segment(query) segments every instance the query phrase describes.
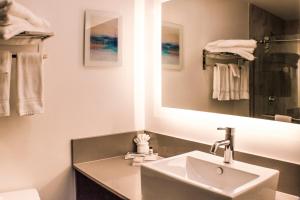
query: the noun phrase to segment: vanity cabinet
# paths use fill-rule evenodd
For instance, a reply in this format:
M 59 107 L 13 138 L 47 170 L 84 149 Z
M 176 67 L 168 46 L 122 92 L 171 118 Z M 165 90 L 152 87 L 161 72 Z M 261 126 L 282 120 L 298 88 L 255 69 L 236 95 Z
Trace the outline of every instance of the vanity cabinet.
M 75 169 L 76 189 L 76 200 L 126 200 L 122 198 L 121 198 L 116 195 L 98 184 L 92 180 L 88 178 L 84 175 L 76 170 Z

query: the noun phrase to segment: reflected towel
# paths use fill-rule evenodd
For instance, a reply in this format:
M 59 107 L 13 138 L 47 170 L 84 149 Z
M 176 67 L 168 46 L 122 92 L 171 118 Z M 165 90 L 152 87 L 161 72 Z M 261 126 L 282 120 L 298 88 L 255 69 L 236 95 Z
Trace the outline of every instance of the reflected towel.
M 230 77 L 230 99 L 233 100 L 239 100 L 240 98 L 240 85 L 241 81 L 240 76 L 240 69 L 238 65 L 236 64 L 229 64 L 230 74 L 229 79 Z
M 50 26 L 49 22 L 48 22 L 44 19 L 41 18 L 37 16 L 32 12 L 24 6 L 20 4 L 13 0 L 11 0 L 3 3 L 3 5 L 4 5 L 0 11 L 0 15 L 3 16 L 12 15 L 16 17 L 21 18 L 27 21 L 34 26 L 38 27 L 49 28 Z M 1 2 L 0 4 L 1 6 Z
M 17 83 L 18 109 L 18 113 L 20 116 L 38 114 L 43 113 L 43 89 L 42 66 L 42 55 L 38 53 L 17 53 Z
M 255 49 L 257 46 L 257 41 L 256 41 L 252 39 L 250 40 L 218 40 L 207 44 L 207 47 L 226 48 L 248 48 Z
M 218 41 L 211 42 L 206 45 L 205 48 L 208 51 L 216 53 L 231 53 L 236 54 L 250 61 L 253 61 L 255 58 L 253 54 L 257 46 L 257 42 L 254 40 L 216 40 Z
M 230 100 L 230 96 L 229 89 L 230 89 L 229 82 L 229 68 L 227 64 L 216 63 L 216 67 L 214 67 L 214 71 L 213 90 L 213 99 L 217 99 L 220 101 L 225 101 Z
M 11 68 L 12 56 L 10 52 L 6 51 L 0 51 L 0 116 L 9 116 L 10 114 L 10 107 L 9 103 L 10 91 L 10 78 Z
M 292 121 L 292 117 L 284 115 L 275 115 L 275 121 L 287 122 L 291 123 Z
M 249 52 L 249 50 L 248 49 L 238 48 L 228 48 L 212 47 L 207 47 L 206 45 L 205 49 L 210 52 L 217 53 L 231 53 L 236 54 L 250 61 L 253 61 L 255 58 L 253 54 Z M 254 52 L 254 49 L 251 51 Z
M 214 67 L 213 68 L 213 93 L 212 98 L 214 99 L 218 99 L 218 98 L 220 91 L 219 87 L 220 83 L 219 76 L 220 78 L 219 74 L 219 70 L 217 66 L 216 66 Z
M 241 81 L 240 79 L 240 99 L 249 99 L 249 69 L 249 63 L 245 63 L 245 64 L 241 66 L 240 73 L 241 74 L 240 77 Z

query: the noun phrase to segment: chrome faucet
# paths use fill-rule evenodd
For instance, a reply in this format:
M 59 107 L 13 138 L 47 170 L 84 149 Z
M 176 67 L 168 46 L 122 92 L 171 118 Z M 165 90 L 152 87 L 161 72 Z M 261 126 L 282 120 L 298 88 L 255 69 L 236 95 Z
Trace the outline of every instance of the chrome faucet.
M 212 154 L 216 154 L 217 150 L 220 146 L 224 146 L 225 150 L 224 151 L 224 163 L 231 163 L 232 160 L 234 155 L 234 145 L 233 128 L 225 127 L 227 128 L 217 128 L 217 130 L 224 130 L 226 131 L 225 140 L 218 141 L 214 143 L 211 147 L 210 151 Z

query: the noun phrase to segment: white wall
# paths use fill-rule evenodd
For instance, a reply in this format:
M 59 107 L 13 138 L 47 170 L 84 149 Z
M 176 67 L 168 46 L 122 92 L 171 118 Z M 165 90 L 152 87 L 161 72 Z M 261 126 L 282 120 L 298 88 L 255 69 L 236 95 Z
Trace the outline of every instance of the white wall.
M 166 108 L 161 107 L 161 91 L 160 40 L 160 25 L 161 15 L 160 10 L 161 8 L 159 0 L 147 0 L 147 28 L 148 36 L 146 47 L 148 53 L 146 74 L 148 74 L 147 79 L 146 103 L 147 107 L 146 112 L 146 129 L 174 136 L 198 141 L 204 143 L 210 144 L 225 137 L 222 133 L 217 132 L 217 127 L 227 126 L 236 128 L 236 149 L 240 151 L 300 164 L 300 125 L 284 123 L 255 119 L 225 115 L 178 109 Z
M 171 0 L 163 4 L 162 9 L 162 20 L 168 22 L 179 24 L 183 26 L 183 68 L 180 70 L 175 70 L 163 69 L 162 74 L 162 102 L 163 106 L 222 113 L 229 114 L 237 113 L 244 116 L 249 116 L 249 100 L 231 101 L 218 101 L 212 99 L 213 67 L 208 67 L 204 71 L 202 67 L 202 51 L 207 43 L 221 39 L 249 39 L 249 4 L 240 0 L 229 0 L 225 1 L 221 0 L 188 0 Z
M 44 0 L 18 0 L 23 4 L 31 9 L 39 15 L 49 20 L 55 33 L 54 37 L 46 41 L 45 48 L 49 58 L 45 61 L 45 114 L 28 117 L 19 117 L 14 114 L 7 118 L 0 118 L 0 192 L 17 189 L 32 187 L 37 187 L 43 200 L 74 200 L 71 168 L 70 141 L 73 138 L 85 137 L 118 132 L 131 131 L 144 126 L 136 123 L 143 123 L 143 119 L 135 123 L 135 114 L 142 114 L 135 111 L 134 64 L 139 62 L 134 60 L 134 1 L 130 0 Z M 84 9 L 91 9 L 120 12 L 123 17 L 123 40 L 124 54 L 122 67 L 106 67 L 93 69 L 83 67 L 83 33 Z

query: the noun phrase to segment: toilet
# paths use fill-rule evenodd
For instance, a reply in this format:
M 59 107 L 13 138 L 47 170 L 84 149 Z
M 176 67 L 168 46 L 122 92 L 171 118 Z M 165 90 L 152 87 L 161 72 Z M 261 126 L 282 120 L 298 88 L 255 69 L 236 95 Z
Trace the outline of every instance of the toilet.
M 0 200 L 40 200 L 40 198 L 37 190 L 35 189 L 27 189 L 25 190 L 12 191 L 10 192 L 0 193 Z

